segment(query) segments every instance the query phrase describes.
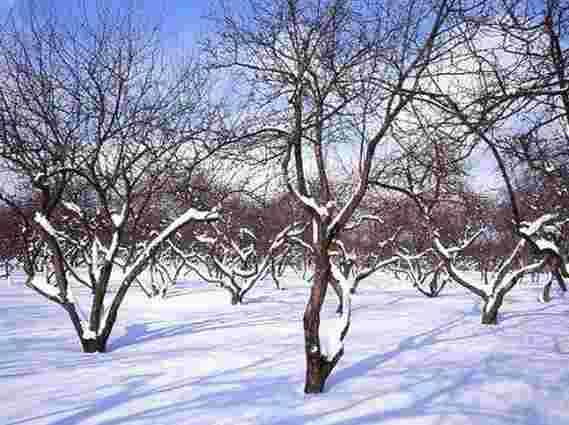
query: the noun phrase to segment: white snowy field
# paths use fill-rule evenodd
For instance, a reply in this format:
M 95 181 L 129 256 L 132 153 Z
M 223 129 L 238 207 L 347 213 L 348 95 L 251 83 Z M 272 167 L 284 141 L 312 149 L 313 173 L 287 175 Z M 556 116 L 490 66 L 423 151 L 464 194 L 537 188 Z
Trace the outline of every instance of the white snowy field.
M 513 289 L 504 308 L 498 326 L 481 326 L 477 301 L 462 288 L 450 288 L 437 299 L 427 299 L 407 285 L 380 274 L 364 284 L 354 299 L 353 324 L 346 341 L 346 353 L 329 380 L 326 393 L 312 397 L 303 395 L 304 363 L 302 316 L 309 288 L 296 277 L 288 278 L 288 291 L 275 291 L 269 284 L 253 289 L 245 306 L 230 306 L 225 292 L 195 281 L 184 281 L 165 302 L 150 304 L 141 292 L 132 288 L 110 340 L 110 351 L 105 354 L 83 354 L 65 312 L 58 306 L 47 302 L 19 282 L 0 281 L 1 298 L 0 309 L 0 424 L 42 425 L 193 424 L 349 425 L 372 424 L 509 424 L 569 424 L 569 302 L 558 296 L 549 304 L 537 303 L 538 289 L 527 286 Z M 329 293 L 326 314 L 331 316 L 335 307 L 334 293 Z

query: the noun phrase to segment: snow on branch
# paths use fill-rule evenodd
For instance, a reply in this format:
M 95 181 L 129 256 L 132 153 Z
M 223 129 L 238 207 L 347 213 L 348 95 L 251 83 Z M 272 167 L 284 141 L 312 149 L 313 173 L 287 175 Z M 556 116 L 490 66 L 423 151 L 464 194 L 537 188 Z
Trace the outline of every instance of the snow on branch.
M 64 201 L 63 203 L 64 207 L 71 211 L 75 213 L 80 217 L 83 217 L 83 214 L 81 208 L 77 205 L 75 203 L 69 202 Z
M 322 356 L 329 361 L 333 361 L 343 350 L 343 341 L 350 325 L 351 313 L 351 301 L 350 290 L 352 286 L 350 279 L 346 279 L 339 268 L 334 263 L 330 263 L 333 276 L 338 282 L 341 289 L 342 303 L 343 307 L 342 311 L 336 318 L 321 321 L 319 330 L 320 350 Z
M 561 259 L 561 250 L 558 244 L 553 239 L 557 239 L 561 237 L 561 226 L 564 222 L 552 222 L 559 217 L 555 214 L 545 214 L 532 222 L 525 221 L 521 223 L 518 231 L 521 236 L 542 254 L 553 253 Z
M 34 221 L 41 226 L 43 230 L 55 238 L 59 238 L 61 236 L 60 235 L 51 224 L 45 215 L 39 212 L 36 212 L 34 216 Z
M 195 236 L 195 238 L 198 242 L 203 243 L 209 245 L 213 244 L 217 242 L 217 238 L 211 237 L 204 233 L 205 234 L 200 234 Z
M 535 245 L 536 245 L 540 252 L 551 251 L 552 251 L 558 255 L 561 255 L 560 250 L 556 243 L 553 242 L 545 239 L 540 238 L 534 241 Z
M 479 231 L 472 237 L 465 241 L 460 245 L 449 248 L 446 248 L 440 240 L 440 235 L 435 230 L 434 234 L 433 245 L 434 250 L 443 258 L 448 272 L 452 279 L 461 285 L 482 298 L 487 299 L 489 295 L 488 290 L 482 283 L 476 283 L 469 280 L 463 274 L 455 265 L 453 261 L 454 259 L 454 255 L 464 250 L 473 243 L 476 238 L 482 233 Z
M 30 287 L 48 298 L 52 299 L 60 304 L 63 301 L 61 297 L 61 292 L 58 286 L 49 283 L 46 277 L 38 274 L 34 276 L 26 282 L 26 285 Z
M 246 235 L 250 237 L 251 239 L 256 240 L 257 240 L 257 238 L 249 229 L 245 228 L 240 228 L 239 231 L 241 235 Z
M 220 219 L 220 215 L 217 208 L 207 211 L 202 211 L 191 208 L 176 219 L 146 246 L 143 251 L 130 267 L 126 270 L 125 274 L 124 283 L 129 283 L 129 279 L 133 278 L 138 273 L 138 269 L 143 266 L 162 243 L 166 240 L 180 228 L 187 224 L 191 221 L 210 222 Z
M 469 238 L 465 232 L 465 237 L 460 243 L 460 245 L 453 247 L 449 248 L 448 251 L 450 254 L 454 254 L 462 252 L 472 245 L 476 239 L 485 232 L 486 232 L 486 227 L 482 227 L 471 236 Z
M 544 214 L 533 222 L 529 222 L 525 221 L 521 222 L 520 225 L 519 233 L 526 236 L 531 238 L 533 236 L 540 230 L 544 224 L 548 223 L 557 218 L 557 214 Z
M 125 221 L 127 216 L 127 204 L 125 203 L 122 208 L 120 213 L 115 213 L 111 214 L 111 219 L 113 224 L 116 229 L 121 228 Z
M 356 292 L 360 282 L 366 279 L 377 271 L 396 263 L 400 258 L 396 255 L 380 260 L 375 256 L 373 256 L 374 260 L 371 265 L 364 267 L 358 267 L 357 262 L 357 258 L 354 253 L 346 257 L 348 267 L 352 272 L 353 276 L 352 283 L 350 290 L 352 294 Z M 401 229 L 402 228 L 398 228 L 391 237 L 378 243 L 379 250 L 383 250 L 387 246 L 393 246 L 398 239 Z
M 330 214 L 330 209 L 334 206 L 331 200 L 325 205 L 319 205 L 315 198 L 313 197 L 304 196 L 295 190 L 296 195 L 301 203 L 316 213 L 319 217 L 328 217 Z
M 352 222 L 347 224 L 343 229 L 347 231 L 352 230 L 360 226 L 366 221 L 372 221 L 376 222 L 380 224 L 384 224 L 385 223 L 383 219 L 382 220 L 379 216 L 373 215 L 363 215 L 356 220 Z

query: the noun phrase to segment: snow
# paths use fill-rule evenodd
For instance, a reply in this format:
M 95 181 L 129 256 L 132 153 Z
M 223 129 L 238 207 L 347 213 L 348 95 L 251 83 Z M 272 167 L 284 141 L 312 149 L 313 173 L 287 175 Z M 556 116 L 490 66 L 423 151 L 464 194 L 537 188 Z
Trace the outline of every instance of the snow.
M 543 226 L 543 232 L 547 234 L 556 235 L 554 236 L 560 237 L 563 235 L 559 226 L 554 224 L 555 225 L 549 225 Z
M 360 179 L 357 186 L 354 190 L 349 199 L 344 205 L 334 218 L 329 225 L 327 229 L 327 233 L 330 234 L 334 228 L 335 229 L 339 222 L 345 215 L 348 209 L 351 205 L 356 195 L 360 189 L 362 182 Z
M 496 302 L 496 300 L 495 296 L 491 295 L 488 298 L 487 302 L 484 307 L 484 312 L 487 313 L 488 313 L 493 309 Z
M 312 220 L 312 241 L 314 245 L 317 245 L 319 240 L 319 228 L 318 223 L 315 217 L 313 217 Z
M 448 249 L 444 247 L 437 235 L 433 242 L 436 248 L 437 252 L 441 254 L 445 259 L 450 260 L 452 259 L 451 251 Z
M 66 295 L 67 301 L 74 304 L 77 314 L 81 320 L 83 330 L 84 334 L 88 328 L 88 315 L 83 308 L 81 300 L 76 297 L 73 289 L 72 289 L 70 285 L 67 289 L 67 293 Z
M 75 213 L 80 216 L 82 216 L 82 211 L 80 207 L 76 204 L 72 202 L 70 202 L 64 201 L 63 204 L 67 209 Z
M 524 227 L 519 230 L 519 232 L 529 237 L 533 236 L 537 232 L 539 231 L 544 224 L 556 218 L 558 216 L 554 214 L 544 214 L 533 222 L 529 222 L 525 221 L 520 224 Z
M 343 342 L 339 339 L 345 325 L 345 320 L 341 317 L 334 318 L 325 320 L 320 323 L 319 337 L 320 341 L 321 355 L 328 360 L 332 360 L 337 353 L 343 348 Z
M 554 252 L 560 256 L 560 252 L 558 246 L 554 243 L 545 239 L 536 239 L 535 243 L 539 250 L 542 251 L 549 250 Z
M 114 230 L 113 234 L 111 244 L 106 254 L 106 261 L 111 261 L 116 252 L 118 248 L 119 240 L 119 232 Z
M 111 219 L 115 228 L 120 228 L 123 224 L 126 219 L 127 213 L 127 206 L 125 203 L 122 208 L 120 213 L 115 213 L 111 214 Z
M 37 288 L 47 294 L 54 297 L 59 298 L 60 296 L 60 291 L 58 287 L 54 285 L 47 283 L 45 275 L 41 274 L 37 274 L 29 283 L 33 286 Z
M 249 229 L 245 228 L 240 228 L 240 234 L 242 235 L 246 235 L 250 237 L 251 239 L 256 240 L 258 239 L 256 237 Z
M 349 324 L 351 312 L 351 304 L 350 289 L 353 285 L 353 281 L 345 279 L 336 265 L 331 264 L 333 276 L 338 281 L 342 291 L 344 302 L 343 309 L 343 313 L 334 318 L 321 321 L 319 332 L 321 355 L 328 360 L 332 360 L 343 347 L 343 343 L 341 335 Z
M 330 213 L 329 209 L 333 204 L 329 201 L 326 206 L 322 206 L 317 203 L 316 199 L 312 197 L 308 197 L 304 196 L 297 191 L 297 196 L 302 203 L 310 208 L 315 211 L 318 216 L 323 217 L 328 217 Z
M 217 242 L 217 238 L 212 237 L 208 237 L 206 234 L 202 234 L 200 235 L 196 235 L 195 238 L 197 241 L 202 243 L 209 244 L 213 244 Z
M 192 208 L 191 208 L 177 218 L 147 245 L 144 250 L 137 259 L 127 270 L 125 274 L 129 275 L 150 255 L 151 251 L 173 234 L 182 226 L 193 220 L 198 221 L 216 220 L 220 218 L 220 216 L 216 209 L 209 211 L 202 211 Z M 125 210 L 123 206 L 123 213 Z
M 86 321 L 81 321 L 81 326 L 83 334 L 82 333 L 83 338 L 87 340 L 90 339 L 96 339 L 96 333 L 89 329 L 89 323 Z
M 288 291 L 276 291 L 270 282 L 260 286 L 246 305 L 230 306 L 224 291 L 215 289 L 196 279 L 183 281 L 161 304 L 149 304 L 143 293 L 132 288 L 127 297 L 105 354 L 83 354 L 66 313 L 56 304 L 47 302 L 23 284 L 24 276 L 15 274 L 16 286 L 3 285 L 0 321 L 1 402 L 0 423 L 7 425 L 120 425 L 124 424 L 255 425 L 426 425 L 443 424 L 528 425 L 569 423 L 569 374 L 565 371 L 569 350 L 566 322 L 569 300 L 556 296 L 546 305 L 535 302 L 542 288 L 519 284 L 508 296 L 497 326 L 481 326 L 479 306 L 467 290 L 449 284 L 438 299 L 426 299 L 407 283 L 394 280 L 381 272 L 360 286 L 359 295 L 353 297 L 354 311 L 342 358 L 330 377 L 323 395 L 304 396 L 303 389 L 305 354 L 301 320 L 310 288 L 297 275 L 285 275 Z M 336 299 L 330 292 L 324 307 L 324 320 L 335 317 Z M 75 294 L 77 298 L 87 297 L 89 289 L 80 287 Z
M 54 237 L 58 237 L 58 234 L 49 221 L 42 213 L 36 212 L 34 216 L 34 221 L 42 227 L 46 233 L 47 233 Z

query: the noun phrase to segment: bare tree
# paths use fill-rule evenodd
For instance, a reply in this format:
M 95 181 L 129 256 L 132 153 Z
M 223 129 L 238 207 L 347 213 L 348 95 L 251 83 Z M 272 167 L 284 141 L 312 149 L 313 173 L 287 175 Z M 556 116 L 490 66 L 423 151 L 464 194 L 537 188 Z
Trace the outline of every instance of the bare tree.
M 229 231 L 222 227 L 224 223 L 210 225 L 210 232 L 198 235 L 196 244 L 188 252 L 172 245 L 178 256 L 182 259 L 184 268 L 198 275 L 207 282 L 215 284 L 229 292 L 232 305 L 243 303 L 245 295 L 249 293 L 252 289 L 270 273 L 274 273 L 274 268 L 281 260 L 281 256 L 286 256 L 294 239 L 304 232 L 304 226 L 296 223 L 287 226 L 274 236 L 267 250 L 262 254 L 257 251 L 257 236 L 245 227 L 240 228 L 238 238 L 232 238 Z
M 25 231 L 27 247 L 38 245 L 48 250 L 53 279 L 36 273 L 36 256 L 26 255 L 27 286 L 61 306 L 69 315 L 85 352 L 104 351 L 126 293 L 139 274 L 146 268 L 168 238 L 191 220 L 210 221 L 218 218 L 217 211 L 201 211 L 185 206 L 173 207 L 157 226 L 158 236 L 145 235 L 143 250 L 133 250 L 136 230 L 155 204 L 157 195 L 164 187 L 163 171 L 178 167 L 190 174 L 192 168 L 212 155 L 220 146 L 212 132 L 219 113 L 207 103 L 207 78 L 194 64 L 170 64 L 162 49 L 158 29 L 140 24 L 132 7 L 101 4 L 93 14 L 78 6 L 76 20 L 64 22 L 54 7 L 41 14 L 37 3 L 30 1 L 21 15 L 7 26 L 0 42 L 0 73 L 4 82 L 0 90 L 0 157 L 32 187 L 33 214 L 27 215 L 14 198 L 9 201 L 19 212 Z M 107 309 L 105 303 L 113 271 L 120 265 L 120 251 L 131 251 L 117 291 Z M 90 311 L 84 314 L 71 288 L 78 284 L 88 287 L 90 294 Z
M 537 176 L 550 180 L 555 178 L 565 182 L 562 186 L 567 186 L 569 174 L 567 166 L 569 158 L 569 82 L 566 75 L 569 57 L 565 44 L 569 20 L 568 15 L 569 7 L 566 3 L 548 0 L 539 6 L 528 1 L 510 1 L 502 2 L 508 18 L 495 25 L 504 37 L 515 39 L 520 48 L 516 54 L 525 58 L 527 64 L 523 69 L 523 75 L 516 79 L 501 77 L 502 91 L 494 93 L 493 102 L 504 102 L 506 98 L 524 99 L 527 106 L 523 114 L 524 124 L 517 127 L 514 136 L 504 138 L 499 145 L 505 155 L 532 171 Z
M 401 265 L 396 270 L 397 272 L 404 273 L 408 279 L 420 293 L 430 298 L 437 297 L 449 282 L 448 276 L 445 271 L 443 262 L 431 259 L 432 251 L 430 249 L 421 253 L 413 255 L 407 252 L 399 251 L 397 256 Z
M 523 230 L 524 222 L 539 220 L 548 214 L 566 215 L 563 205 L 567 184 L 568 108 L 569 100 L 566 74 L 567 52 L 563 47 L 567 24 L 567 5 L 559 2 L 549 1 L 539 5 L 532 2 L 501 2 L 488 2 L 488 7 L 496 12 L 492 17 L 467 20 L 457 36 L 467 39 L 461 54 L 468 87 L 455 83 L 453 91 L 438 77 L 433 77 L 429 84 L 422 86 L 426 101 L 436 106 L 442 114 L 448 115 L 489 148 L 501 174 L 508 196 L 510 239 L 517 248 L 520 236 L 534 253 L 544 253 Z M 555 195 L 536 203 L 531 200 L 527 188 L 515 187 L 519 174 L 530 175 L 536 193 L 545 192 Z M 548 267 L 564 265 L 564 244 L 557 244 L 558 249 L 549 254 Z M 460 62 L 455 59 L 453 66 Z
M 322 334 L 330 335 L 321 325 L 320 315 L 328 284 L 333 278 L 329 251 L 332 243 L 350 220 L 365 194 L 375 158 L 380 146 L 386 145 L 395 122 L 414 97 L 413 91 L 427 66 L 441 49 L 449 48 L 452 42 L 441 37 L 448 27 L 447 18 L 457 10 L 454 1 L 427 1 L 392 4 L 377 9 L 370 5 L 339 0 L 323 1 L 253 1 L 233 14 L 227 6 L 219 17 L 220 31 L 208 44 L 212 60 L 218 68 L 231 69 L 254 89 L 248 98 L 254 119 L 248 122 L 248 136 L 271 145 L 272 152 L 280 152 L 283 179 L 289 191 L 300 201 L 312 222 L 313 237 L 310 243 L 313 249 L 315 274 L 304 316 L 306 367 L 305 393 L 321 393 L 327 378 L 344 353 L 342 342 L 348 332 L 350 312 L 344 310 L 342 325 L 338 329 L 333 351 L 323 351 Z M 349 146 L 354 153 L 353 186 L 345 200 L 334 199 L 330 180 L 333 164 L 327 158 L 330 146 Z M 310 185 L 311 176 L 315 177 L 316 185 Z
M 434 243 L 435 250 L 446 264 L 449 275 L 458 283 L 473 293 L 482 298 L 483 304 L 481 320 L 483 324 L 497 324 L 499 310 L 508 292 L 516 286 L 526 273 L 532 273 L 550 267 L 556 270 L 560 268 L 565 269 L 559 261 L 559 247 L 554 243 L 543 238 L 542 234 L 543 228 L 554 223 L 557 217 L 553 215 L 545 215 L 533 222 L 523 222 L 519 232 L 522 236 L 511 254 L 500 263 L 496 269 L 490 285 L 481 285 L 466 278 L 455 265 L 453 259 L 453 254 L 461 251 L 469 245 L 481 232 L 478 232 L 459 246 L 448 248 L 444 246 L 437 234 L 435 234 Z M 525 264 L 519 261 L 529 240 L 539 256 L 535 261 Z

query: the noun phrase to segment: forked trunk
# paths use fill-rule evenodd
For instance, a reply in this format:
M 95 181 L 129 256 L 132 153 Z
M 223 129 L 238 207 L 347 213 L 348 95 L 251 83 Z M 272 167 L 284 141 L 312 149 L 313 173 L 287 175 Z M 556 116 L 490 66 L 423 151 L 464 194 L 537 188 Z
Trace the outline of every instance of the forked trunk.
M 80 341 L 83 353 L 93 353 L 98 352 L 102 353 L 106 352 L 106 345 L 110 333 L 104 333 L 100 335 L 97 335 L 93 338 L 84 338 L 84 332 L 83 325 L 73 303 L 66 303 L 62 305 L 68 313 Z
M 240 294 L 240 293 L 236 291 L 232 291 L 230 292 L 231 296 L 231 305 L 237 305 L 241 303 L 242 303 L 242 299 L 244 294 Z
M 328 257 L 324 255 L 320 255 L 315 261 L 315 274 L 310 296 L 304 315 L 305 348 L 306 356 L 306 370 L 305 393 L 319 393 L 323 392 L 326 381 L 335 366 L 343 354 L 343 349 L 338 352 L 334 358 L 330 360 L 322 355 L 319 333 L 320 323 L 320 314 L 323 302 L 326 294 L 327 286 L 332 278 Z
M 101 336 L 96 337 L 98 338 L 84 339 L 80 337 L 83 350 L 84 353 L 95 353 L 97 352 L 102 353 L 106 353 L 106 339 Z
M 487 312 L 483 312 L 482 315 L 481 320 L 481 324 L 490 325 L 497 325 L 497 310 L 492 310 Z
M 489 297 L 485 300 L 482 312 L 481 321 L 482 324 L 491 325 L 496 325 L 498 322 L 498 314 L 499 310 L 503 303 L 504 297 L 505 294 L 497 294 Z

